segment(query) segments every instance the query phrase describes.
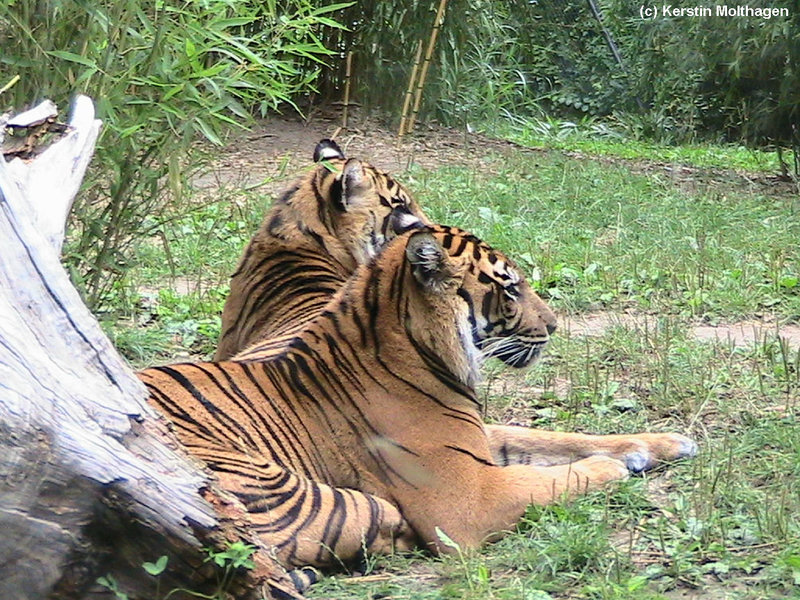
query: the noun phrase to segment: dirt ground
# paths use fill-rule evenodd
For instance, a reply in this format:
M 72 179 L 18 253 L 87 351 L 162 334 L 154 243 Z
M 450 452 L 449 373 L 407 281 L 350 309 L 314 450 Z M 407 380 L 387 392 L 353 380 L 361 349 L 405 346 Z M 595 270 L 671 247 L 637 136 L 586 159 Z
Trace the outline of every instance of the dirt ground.
M 706 324 L 695 324 L 690 327 L 691 332 L 699 341 L 717 341 L 736 347 L 760 343 L 778 338 L 784 338 L 791 348 L 800 348 L 800 325 L 779 325 L 775 320 L 767 321 L 748 320 L 714 325 Z M 640 330 L 653 329 L 657 322 L 657 316 L 625 313 L 605 312 L 596 312 L 565 319 L 564 327 L 571 335 L 586 336 L 599 336 L 610 327 L 622 325 L 627 328 Z
M 432 169 L 448 164 L 487 164 L 495 160 L 494 155 L 521 148 L 512 143 L 474 135 L 466 135 L 455 130 L 439 127 L 419 126 L 413 135 L 400 138 L 379 121 L 371 118 L 360 120 L 346 130 L 341 130 L 338 120 L 325 115 L 318 115 L 306 121 L 294 116 L 273 117 L 259 121 L 250 131 L 234 136 L 215 163 L 213 172 L 195 182 L 201 187 L 215 187 L 222 181 L 249 186 L 259 186 L 264 182 L 264 189 L 272 193 L 279 191 L 309 165 L 315 145 L 323 138 L 335 138 L 347 156 L 362 158 L 379 168 L 394 173 L 401 173 L 413 164 Z M 542 150 L 522 149 L 535 154 Z
M 338 114 L 319 112 L 304 120 L 294 116 L 274 117 L 260 121 L 249 132 L 237 134 L 220 154 L 211 172 L 196 180 L 197 187 L 210 191 L 222 185 L 253 188 L 276 195 L 310 163 L 314 147 L 321 138 L 334 137 L 348 156 L 363 158 L 377 167 L 398 175 L 414 164 L 430 169 L 452 164 L 489 168 L 506 153 L 523 151 L 534 154 L 549 151 L 523 148 L 513 143 L 445 128 L 420 125 L 413 135 L 400 138 L 377 119 L 353 117 L 349 129 L 341 130 Z M 769 186 L 779 193 L 790 193 L 795 183 L 778 181 L 775 177 L 712 169 L 699 169 L 668 164 L 602 157 L 602 159 L 628 165 L 634 172 L 666 175 L 682 188 L 691 189 L 700 178 L 705 184 L 756 187 Z M 716 340 L 738 346 L 753 344 L 780 337 L 793 348 L 800 348 L 800 325 L 779 325 L 774 319 L 713 324 L 699 323 L 691 326 L 692 333 L 700 340 Z M 609 327 L 623 325 L 627 327 L 644 328 L 655 324 L 656 316 L 613 312 L 597 312 L 574 317 L 560 315 L 561 330 L 580 336 L 600 335 Z M 584 158 L 580 153 L 569 153 L 576 158 Z

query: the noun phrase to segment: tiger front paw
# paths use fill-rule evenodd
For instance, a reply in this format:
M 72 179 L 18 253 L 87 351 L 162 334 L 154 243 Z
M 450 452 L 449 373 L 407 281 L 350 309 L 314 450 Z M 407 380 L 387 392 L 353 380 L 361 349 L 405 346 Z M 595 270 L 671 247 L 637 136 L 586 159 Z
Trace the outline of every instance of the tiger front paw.
M 598 455 L 588 457 L 570 465 L 566 468 L 572 469 L 579 475 L 598 483 L 602 483 L 612 481 L 622 480 L 628 477 L 630 469 L 625 463 L 615 458 Z
M 685 458 L 691 458 L 697 455 L 698 449 L 698 444 L 686 436 L 676 433 L 654 434 L 647 433 L 634 436 L 633 447 L 624 454 L 623 461 L 630 471 L 636 473 L 651 469 L 663 463 Z

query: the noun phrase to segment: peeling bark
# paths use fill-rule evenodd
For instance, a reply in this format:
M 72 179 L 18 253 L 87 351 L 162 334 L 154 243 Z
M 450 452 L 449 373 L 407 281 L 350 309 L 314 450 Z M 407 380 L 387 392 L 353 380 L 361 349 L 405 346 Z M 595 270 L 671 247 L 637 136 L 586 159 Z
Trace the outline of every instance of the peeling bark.
M 234 498 L 215 488 L 211 476 L 181 448 L 164 423 L 145 402 L 147 391 L 110 343 L 72 285 L 59 260 L 66 219 L 94 149 L 100 129 L 90 98 L 78 97 L 63 137 L 30 160 L 0 161 L 0 449 L 0 598 L 97 598 L 96 577 L 111 574 L 131 597 L 153 597 L 154 580 L 141 569 L 141 563 L 169 555 L 169 566 L 161 581 L 162 594 L 177 587 L 209 592 L 217 577 L 204 549 L 240 539 L 256 544 L 247 531 L 247 514 Z M 263 584 L 285 585 L 282 569 L 263 551 L 256 555 L 257 570 L 241 574 L 233 583 L 235 597 L 260 597 Z M 0 120 L 0 134 L 8 124 Z

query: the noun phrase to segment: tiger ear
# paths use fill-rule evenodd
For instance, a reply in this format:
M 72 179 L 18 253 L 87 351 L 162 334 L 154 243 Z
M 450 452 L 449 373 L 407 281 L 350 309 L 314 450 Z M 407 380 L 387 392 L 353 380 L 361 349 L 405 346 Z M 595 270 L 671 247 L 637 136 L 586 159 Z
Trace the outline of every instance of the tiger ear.
M 447 283 L 453 276 L 453 270 L 447 253 L 432 234 L 423 231 L 412 234 L 406 246 L 406 257 L 412 267 L 412 271 L 415 278 L 426 290 L 436 292 L 442 291 Z
M 351 158 L 345 164 L 343 170 L 338 179 L 340 183 L 341 192 L 337 200 L 338 205 L 341 210 L 347 211 L 350 207 L 358 205 L 366 194 L 373 189 L 372 179 L 366 176 L 365 170 L 361 161 L 357 159 Z
M 313 155 L 313 160 L 316 164 L 323 160 L 338 159 L 344 159 L 345 157 L 343 152 L 336 142 L 328 138 L 320 140 L 315 148 Z

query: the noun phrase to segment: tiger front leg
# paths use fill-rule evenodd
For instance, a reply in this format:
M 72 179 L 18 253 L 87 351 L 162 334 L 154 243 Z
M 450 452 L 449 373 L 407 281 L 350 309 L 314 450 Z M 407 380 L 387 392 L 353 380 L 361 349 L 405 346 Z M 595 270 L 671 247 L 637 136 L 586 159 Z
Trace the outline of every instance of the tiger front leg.
M 435 552 L 454 552 L 437 533 L 437 527 L 458 544 L 461 549 L 474 548 L 501 536 L 518 522 L 530 504 L 543 505 L 600 488 L 609 482 L 626 479 L 630 471 L 621 461 L 603 456 L 593 456 L 570 464 L 544 467 L 525 465 L 500 466 L 484 465 L 477 470 L 468 468 L 460 471 L 457 480 L 452 477 L 440 479 L 440 484 L 428 487 L 425 491 L 402 499 L 403 513 L 419 535 L 424 545 Z M 474 479 L 466 474 L 471 473 L 475 475 Z
M 675 433 L 652 433 L 605 435 L 593 435 L 574 433 L 553 432 L 516 426 L 486 425 L 485 429 L 493 459 L 500 465 L 524 464 L 537 465 L 557 465 L 592 456 L 608 456 L 621 461 L 633 472 L 640 472 L 654 467 L 661 463 L 696 456 L 698 445 L 688 437 Z

